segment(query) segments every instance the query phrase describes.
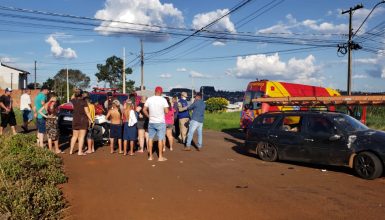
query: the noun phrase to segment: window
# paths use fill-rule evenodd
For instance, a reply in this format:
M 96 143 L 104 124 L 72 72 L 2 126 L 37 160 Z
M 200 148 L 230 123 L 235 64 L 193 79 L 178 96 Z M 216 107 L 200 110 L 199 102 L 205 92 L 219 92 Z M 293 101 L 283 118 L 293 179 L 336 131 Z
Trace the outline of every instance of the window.
M 319 134 L 332 134 L 334 131 L 334 126 L 327 118 L 321 117 L 310 117 L 308 123 L 308 130 L 310 133 Z
M 285 131 L 292 132 L 300 132 L 301 124 L 301 116 L 285 116 L 282 121 L 282 123 L 280 129 Z
M 262 92 L 248 91 L 246 93 L 245 91 L 244 101 L 243 105 L 248 105 L 248 108 L 253 110 L 260 109 L 261 107 L 261 103 L 257 102 L 252 102 L 252 99 L 259 98 L 263 96 L 263 94 Z
M 277 119 L 280 116 L 275 115 L 273 116 L 269 115 L 271 116 L 265 116 L 259 117 L 255 120 L 254 121 L 254 127 L 261 128 L 268 128 L 272 127 L 274 123 Z

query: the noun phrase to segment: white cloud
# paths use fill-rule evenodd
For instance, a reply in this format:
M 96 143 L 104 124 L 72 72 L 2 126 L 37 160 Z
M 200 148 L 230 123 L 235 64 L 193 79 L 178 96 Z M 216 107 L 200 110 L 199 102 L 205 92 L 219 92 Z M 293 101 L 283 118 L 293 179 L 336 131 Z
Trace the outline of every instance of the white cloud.
M 193 78 L 197 78 L 206 79 L 213 78 L 212 76 L 208 75 L 195 71 L 190 71 L 190 72 L 189 76 Z
M 223 42 L 219 41 L 215 41 L 215 43 L 214 41 L 212 45 L 215 46 L 223 46 L 227 45 Z
M 187 69 L 185 68 L 177 68 L 177 70 L 175 71 L 182 72 L 187 72 Z
M 368 78 L 368 76 L 363 74 L 355 74 L 357 75 L 353 75 L 352 78 L 355 79 L 363 79 Z
M 204 27 L 219 18 L 228 13 L 230 11 L 227 9 L 218 9 L 218 10 L 200 14 L 195 15 L 193 20 L 192 23 L 192 27 L 195 29 L 200 29 Z M 225 31 L 233 33 L 237 33 L 236 32 L 235 26 L 230 19 L 230 18 L 229 14 L 228 16 L 224 17 L 214 24 L 208 28 L 207 29 L 207 30 L 216 31 Z
M 90 43 L 94 42 L 94 39 L 85 39 L 83 40 L 67 40 L 63 41 L 63 43 L 74 44 L 81 44 Z
M 77 57 L 77 56 L 76 52 L 72 49 L 71 48 L 67 48 L 65 49 L 60 46 L 59 42 L 55 39 L 54 35 L 50 35 L 46 40 L 47 43 L 51 45 L 51 52 L 53 56 L 57 58 L 61 58 L 72 59 Z
M 13 58 L 5 56 L 0 56 L 0 62 L 3 63 L 13 62 Z
M 174 88 L 185 88 L 183 85 L 179 84 L 172 86 L 169 87 L 169 91 L 170 90 Z
M 163 78 L 171 78 L 172 76 L 172 75 L 168 73 L 163 73 L 165 74 L 162 74 L 158 77 Z
M 267 28 L 258 30 L 258 33 L 262 34 L 277 33 L 287 33 L 289 34 L 293 33 L 289 30 L 290 28 L 291 27 L 284 25 L 286 24 L 278 24 Z
M 167 3 L 162 4 L 159 0 L 106 0 L 104 9 L 97 11 L 94 17 L 98 19 L 120 21 L 122 22 L 115 22 L 103 21 L 95 30 L 104 35 L 118 34 L 115 32 L 135 34 L 153 40 L 163 40 L 169 37 L 165 35 L 155 37 L 154 34 L 147 31 L 158 31 L 162 28 L 153 26 L 164 26 L 183 27 L 184 18 L 181 11 L 174 7 L 173 4 Z M 148 25 L 150 26 L 136 25 L 134 24 L 141 24 Z
M 248 78 L 253 79 L 260 78 L 264 78 L 289 81 L 300 83 L 311 84 L 319 84 L 323 78 L 319 74 L 320 67 L 315 65 L 315 58 L 312 54 L 303 59 L 292 58 L 285 62 L 281 60 L 278 53 L 270 56 L 260 54 L 237 58 L 236 67 L 228 72 L 229 75 L 232 75 L 238 78 Z

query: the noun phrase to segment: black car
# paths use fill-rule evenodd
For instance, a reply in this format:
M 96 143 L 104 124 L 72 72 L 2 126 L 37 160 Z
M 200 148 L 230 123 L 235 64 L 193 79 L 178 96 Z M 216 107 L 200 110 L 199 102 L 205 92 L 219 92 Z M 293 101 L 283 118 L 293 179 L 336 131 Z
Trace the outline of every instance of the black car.
M 256 151 L 256 154 L 264 161 L 273 161 L 282 160 L 331 165 L 343 166 L 347 166 L 354 169 L 359 176 L 365 179 L 374 179 L 380 177 L 383 172 L 385 157 L 385 132 L 370 129 L 357 120 L 343 113 L 336 112 L 308 111 L 285 111 L 283 112 L 270 112 L 259 115 L 253 122 L 246 135 L 245 146 Z

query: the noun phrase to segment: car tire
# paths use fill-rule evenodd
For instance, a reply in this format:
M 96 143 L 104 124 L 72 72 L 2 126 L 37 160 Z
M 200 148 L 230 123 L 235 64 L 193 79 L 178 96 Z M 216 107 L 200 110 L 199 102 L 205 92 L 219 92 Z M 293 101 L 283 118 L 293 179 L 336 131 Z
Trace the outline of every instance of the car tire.
M 364 178 L 362 179 L 372 180 L 377 178 L 381 176 L 383 172 L 383 165 L 380 159 L 374 154 L 370 152 L 360 152 L 354 159 L 354 169 L 359 177 Z
M 272 162 L 277 161 L 278 157 L 278 153 L 277 149 L 273 144 L 266 142 L 259 142 L 256 148 L 256 151 L 260 159 L 264 160 L 262 161 Z

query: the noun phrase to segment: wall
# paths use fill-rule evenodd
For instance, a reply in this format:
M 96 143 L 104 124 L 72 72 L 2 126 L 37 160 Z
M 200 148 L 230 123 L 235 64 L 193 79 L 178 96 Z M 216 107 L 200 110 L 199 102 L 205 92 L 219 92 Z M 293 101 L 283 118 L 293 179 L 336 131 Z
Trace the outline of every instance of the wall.
M 19 87 L 19 76 L 20 72 L 16 70 L 8 68 L 9 67 L 0 66 L 0 88 L 2 89 L 9 88 L 18 89 Z M 11 81 L 12 81 L 12 85 L 11 86 Z M 12 76 L 12 80 L 11 79 Z
M 22 90 L 13 90 L 11 96 L 13 100 L 13 104 L 14 108 L 19 108 L 20 104 L 20 97 L 22 94 Z M 41 90 L 31 90 L 31 98 L 32 104 L 33 106 L 34 99 L 36 96 L 40 91 Z M 4 89 L 0 89 L 0 96 L 4 95 L 5 92 Z

